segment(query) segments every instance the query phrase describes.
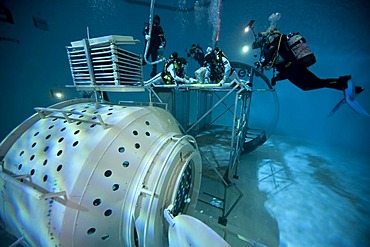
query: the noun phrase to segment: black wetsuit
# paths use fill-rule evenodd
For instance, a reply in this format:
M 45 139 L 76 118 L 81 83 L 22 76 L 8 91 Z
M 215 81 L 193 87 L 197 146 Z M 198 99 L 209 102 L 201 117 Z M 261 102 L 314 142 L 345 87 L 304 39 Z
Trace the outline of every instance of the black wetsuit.
M 164 35 L 164 31 L 160 25 L 153 25 L 152 30 L 151 36 L 150 43 L 146 57 L 147 61 L 151 55 L 152 61 L 153 62 L 157 61 L 158 57 L 158 50 L 161 45 L 165 46 L 166 42 Z M 144 29 L 143 34 L 144 36 L 149 34 L 149 25 L 146 25 Z M 156 73 L 157 67 L 156 63 L 155 65 L 154 63 L 153 68 L 151 75 L 154 76 Z M 145 42 L 145 46 L 146 48 L 147 41 L 146 39 Z M 143 61 L 143 65 L 147 64 L 145 63 L 147 62 Z
M 277 36 L 272 42 L 265 45 L 262 49 L 262 54 L 265 58 L 265 60 L 262 64 L 262 66 L 265 66 L 272 62 L 276 53 L 277 48 L 279 47 L 279 54 L 284 61 L 276 64 L 271 64 L 279 73 L 271 80 L 274 85 L 277 81 L 287 79 L 295 85 L 304 91 L 317 89 L 322 88 L 330 88 L 340 90 L 346 89 L 346 84 L 350 77 L 351 76 L 343 76 L 338 78 L 322 79 L 319 78 L 308 69 L 301 61 L 297 60 L 292 52 L 289 48 L 287 41 L 287 36 L 283 34 L 281 38 L 280 48 L 279 45 L 280 36 Z
M 188 57 L 191 57 L 198 62 L 200 66 L 204 66 L 204 54 L 203 50 L 199 45 L 193 44 L 191 48 L 188 52 Z

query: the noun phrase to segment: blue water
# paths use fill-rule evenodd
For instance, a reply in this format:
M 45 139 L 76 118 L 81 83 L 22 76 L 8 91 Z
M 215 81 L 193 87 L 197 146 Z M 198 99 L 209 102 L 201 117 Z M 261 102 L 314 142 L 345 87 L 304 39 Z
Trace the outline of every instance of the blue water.
M 273 159 L 271 149 L 261 161 L 258 176 L 263 176 L 265 167 L 278 166 L 285 160 L 290 182 L 284 190 L 274 194 L 265 182 L 259 185 L 260 191 L 268 196 L 264 207 L 278 223 L 280 235 L 279 245 L 287 246 L 369 246 L 369 213 L 370 119 L 358 114 L 344 104 L 331 118 L 327 117 L 333 107 L 344 95 L 340 92 L 328 89 L 322 89 L 310 92 L 303 92 L 287 81 L 281 81 L 276 86 L 279 103 L 277 124 L 273 134 L 277 136 L 290 137 L 312 144 L 315 148 L 301 147 L 299 143 L 279 150 L 283 159 Z M 220 21 L 220 39 L 218 43 L 230 60 L 253 64 L 256 60 L 254 51 L 244 54 L 240 51 L 243 45 L 251 45 L 254 39 L 251 33 L 242 32 L 250 19 L 255 19 L 255 32 L 264 31 L 269 25 L 268 18 L 271 13 L 278 11 L 282 16 L 277 25 L 282 32 L 299 32 L 305 36 L 317 59 L 317 63 L 310 68 L 318 77 L 331 78 L 351 74 L 354 83 L 363 86 L 366 90 L 356 98 L 366 109 L 370 111 L 370 82 L 368 75 L 370 60 L 370 49 L 369 4 L 359 0 L 323 1 L 318 0 L 304 1 L 274 0 L 248 1 L 223 0 L 219 14 L 214 4 L 218 1 L 156 1 L 155 14 L 160 15 L 167 42 L 163 55 L 168 57 L 174 50 L 186 58 L 186 50 L 195 42 L 205 48 L 214 44 L 218 21 Z M 132 52 L 142 53 L 144 49 L 142 32 L 144 23 L 149 21 L 149 5 L 136 3 L 144 1 L 83 0 L 71 1 L 54 1 L 36 0 L 31 3 L 20 0 L 0 2 L 10 10 L 15 23 L 0 22 L 0 66 L 1 70 L 0 111 L 1 118 L 0 141 L 20 123 L 34 112 L 33 107 L 40 106 L 46 107 L 58 101 L 50 97 L 49 90 L 55 87 L 63 87 L 72 83 L 65 47 L 72 41 L 111 34 L 128 35 L 140 40 L 140 44 L 129 47 Z M 275 107 L 268 104 L 257 112 L 253 112 L 253 122 L 264 121 L 266 114 L 276 114 Z M 47 30 L 35 27 L 32 17 L 40 18 L 46 22 Z M 197 66 L 195 61 L 189 60 L 188 74 L 192 75 Z M 65 89 L 68 98 L 80 97 L 79 93 L 71 89 Z M 148 80 L 151 69 L 148 64 L 144 69 L 144 78 Z M 111 98 L 118 101 L 120 96 L 112 93 Z M 297 210 L 291 211 L 292 203 Z M 208 7 L 201 4 L 210 3 Z

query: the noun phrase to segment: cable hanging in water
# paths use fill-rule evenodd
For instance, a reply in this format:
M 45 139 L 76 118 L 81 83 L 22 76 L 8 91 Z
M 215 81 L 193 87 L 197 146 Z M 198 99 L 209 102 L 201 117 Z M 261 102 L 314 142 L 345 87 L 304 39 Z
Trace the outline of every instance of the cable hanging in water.
M 146 43 L 144 55 L 144 61 L 148 64 L 152 65 L 157 64 L 164 61 L 163 59 L 159 59 L 159 60 L 153 62 L 149 62 L 147 59 L 147 55 L 149 48 L 151 40 L 152 27 L 153 23 L 153 16 L 155 0 L 151 0 L 150 8 L 149 23 L 149 34 L 148 32 L 149 38 Z

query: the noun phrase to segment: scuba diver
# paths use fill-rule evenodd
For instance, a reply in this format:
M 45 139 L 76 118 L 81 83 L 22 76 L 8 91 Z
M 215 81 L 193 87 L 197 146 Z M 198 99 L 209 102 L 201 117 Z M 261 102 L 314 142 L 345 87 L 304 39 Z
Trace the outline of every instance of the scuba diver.
M 217 47 L 217 48 L 213 49 L 209 46 L 206 51 L 205 60 L 205 65 L 206 69 L 203 83 L 207 84 L 211 82 L 218 83 L 222 86 L 224 85 L 228 85 L 235 82 L 235 81 L 239 83 L 239 79 L 226 56 L 221 49 Z
M 169 60 L 165 63 L 161 76 L 165 84 L 174 84 L 178 85 L 179 84 L 190 83 L 188 79 L 186 77 L 185 70 L 187 63 L 186 59 L 184 58 L 179 58 L 177 52 L 173 52 L 170 56 Z
M 160 25 L 160 17 L 156 14 L 153 19 L 153 23 L 152 27 L 151 36 L 149 36 L 149 24 L 145 23 L 143 34 L 145 38 L 145 48 L 148 41 L 149 39 L 150 41 L 148 51 L 146 55 L 146 59 L 148 60 L 150 55 L 151 57 L 153 62 L 157 61 L 158 55 L 158 50 L 162 50 L 166 47 L 166 42 L 163 29 Z M 157 64 L 153 64 L 151 75 L 153 78 L 157 73 Z M 146 63 L 144 59 L 143 61 L 143 65 L 147 64 Z
M 188 58 L 189 57 L 191 57 L 198 62 L 200 66 L 203 66 L 204 64 L 204 52 L 202 48 L 197 44 L 192 44 L 192 47 L 188 50 L 186 50 Z
M 316 62 L 315 56 L 314 55 L 309 48 L 305 40 L 299 33 L 283 34 L 276 28 L 276 23 L 280 18 L 280 13 L 274 13 L 269 18 L 271 24 L 267 31 L 260 33 L 259 34 L 252 46 L 253 49 L 261 48 L 261 59 L 256 65 L 260 67 L 268 69 L 272 68 L 278 71 L 277 75 L 274 74 L 271 80 L 273 86 L 275 86 L 277 81 L 288 79 L 288 80 L 301 89 L 305 91 L 323 88 L 330 88 L 343 91 L 348 87 L 348 82 L 351 78 L 351 75 L 340 76 L 339 78 L 323 79 L 319 78 L 307 68 Z M 361 93 L 364 89 L 356 85 L 354 89 L 355 94 Z

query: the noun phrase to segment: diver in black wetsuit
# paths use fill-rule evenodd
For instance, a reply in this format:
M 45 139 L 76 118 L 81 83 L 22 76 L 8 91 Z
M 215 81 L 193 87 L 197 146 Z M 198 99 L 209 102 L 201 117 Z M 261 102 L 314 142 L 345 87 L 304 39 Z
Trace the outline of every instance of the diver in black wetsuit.
M 162 27 L 160 25 L 160 17 L 156 14 L 153 19 L 153 22 L 151 36 L 149 36 L 149 24 L 145 23 L 143 34 L 145 38 L 145 48 L 150 37 L 150 42 L 146 58 L 148 60 L 150 55 L 152 58 L 152 62 L 153 62 L 157 61 L 158 55 L 158 50 L 160 49 L 164 49 L 166 45 L 166 41 Z M 157 73 L 157 64 L 153 64 L 151 75 L 153 78 Z M 146 63 L 144 59 L 143 64 L 144 66 Z
M 204 66 L 205 59 L 205 55 L 203 49 L 197 44 L 192 44 L 192 47 L 188 50 L 187 51 L 187 56 L 190 57 L 191 57 L 198 62 L 200 66 Z
M 260 33 L 258 39 L 253 44 L 253 49 L 261 48 L 261 61 L 259 65 L 268 69 L 272 67 L 278 71 L 278 74 L 271 79 L 272 85 L 275 86 L 277 81 L 288 79 L 288 80 L 301 89 L 305 91 L 323 88 L 330 88 L 338 90 L 343 90 L 347 88 L 347 82 L 351 79 L 351 75 L 341 76 L 338 78 L 323 79 L 319 78 L 308 69 L 309 66 L 316 62 L 316 60 L 313 54 L 309 49 L 304 38 L 297 33 L 288 35 L 282 34 L 276 29 L 268 32 Z M 357 86 L 355 88 L 355 93 L 358 94 L 365 90 L 361 87 Z M 300 58 L 297 58 L 297 54 L 293 54 L 295 52 L 299 53 Z

